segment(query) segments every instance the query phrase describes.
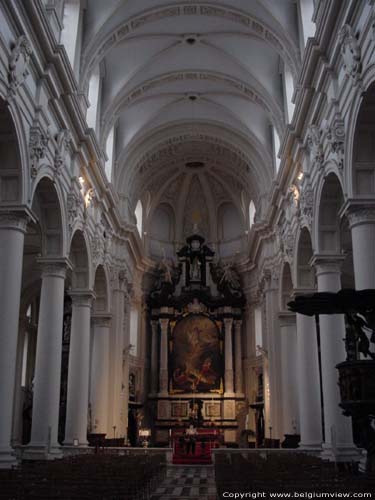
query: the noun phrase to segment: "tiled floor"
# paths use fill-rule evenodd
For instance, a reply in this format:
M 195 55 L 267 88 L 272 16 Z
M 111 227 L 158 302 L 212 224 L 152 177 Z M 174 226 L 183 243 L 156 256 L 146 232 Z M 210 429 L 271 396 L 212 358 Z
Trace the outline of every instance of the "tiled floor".
M 174 465 L 168 467 L 166 478 L 153 494 L 151 500 L 170 500 L 174 499 L 217 500 L 214 474 L 214 470 L 213 466 L 184 466 Z

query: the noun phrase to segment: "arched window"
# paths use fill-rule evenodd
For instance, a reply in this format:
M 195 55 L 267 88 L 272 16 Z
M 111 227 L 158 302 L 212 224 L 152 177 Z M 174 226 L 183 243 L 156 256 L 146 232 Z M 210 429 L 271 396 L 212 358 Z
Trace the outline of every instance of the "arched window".
M 89 106 L 87 110 L 87 115 L 86 117 L 88 126 L 93 129 L 97 131 L 97 126 L 98 106 L 100 90 L 100 69 L 98 65 L 93 73 L 92 73 L 89 84 L 89 90 L 88 94 Z
M 249 206 L 249 228 L 251 228 L 254 223 L 255 218 L 256 210 L 253 200 L 251 200 Z
M 294 83 L 292 74 L 288 66 L 284 65 L 283 77 L 284 91 L 285 106 L 286 114 L 286 122 L 291 123 L 293 116 L 295 106 L 292 100 L 294 92 Z
M 316 28 L 315 24 L 312 20 L 314 11 L 314 0 L 300 0 L 297 2 L 298 8 L 299 21 L 300 29 L 300 37 L 301 51 L 303 52 L 307 42 L 308 38 L 313 37 L 315 34 Z
M 278 156 L 279 151 L 280 147 L 280 139 L 278 134 L 274 126 L 272 126 L 272 133 L 273 147 L 274 153 L 275 169 L 276 173 L 278 172 L 280 165 L 280 159 Z
M 113 163 L 114 149 L 114 127 L 112 127 L 106 141 L 106 154 L 108 159 L 107 160 L 105 164 L 105 170 L 107 177 L 108 181 L 111 182 L 112 180 Z
M 61 32 L 61 42 L 65 47 L 69 60 L 74 71 L 77 74 L 79 70 L 79 65 L 81 46 L 82 24 L 82 17 L 81 0 L 65 0 L 64 4 L 63 21 L 63 28 Z
M 143 219 L 143 207 L 141 201 L 142 200 L 138 200 L 135 211 L 136 223 L 139 234 L 142 238 Z

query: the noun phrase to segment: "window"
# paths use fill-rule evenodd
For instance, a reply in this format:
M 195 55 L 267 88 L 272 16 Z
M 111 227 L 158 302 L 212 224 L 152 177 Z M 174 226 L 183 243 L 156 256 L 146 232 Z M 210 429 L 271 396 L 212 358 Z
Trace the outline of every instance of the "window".
M 251 228 L 254 223 L 255 219 L 256 209 L 253 201 L 251 199 L 249 206 L 249 228 Z
M 280 139 L 276 130 L 274 126 L 272 126 L 272 130 L 273 148 L 274 152 L 275 168 L 276 173 L 278 172 L 280 165 L 280 159 L 278 156 L 279 151 L 280 147 Z
M 105 170 L 107 177 L 108 181 L 111 182 L 112 180 L 113 161 L 114 145 L 114 127 L 112 127 L 106 141 L 106 154 L 108 159 L 107 160 L 105 164 Z
M 97 125 L 98 104 L 100 88 L 100 75 L 99 64 L 96 69 L 91 76 L 89 84 L 89 88 L 88 99 L 90 104 L 87 111 L 87 123 L 89 127 L 95 130 L 97 129 L 96 123 Z
M 140 200 L 138 200 L 135 211 L 136 223 L 139 234 L 142 238 L 143 217 L 143 208 L 142 204 Z

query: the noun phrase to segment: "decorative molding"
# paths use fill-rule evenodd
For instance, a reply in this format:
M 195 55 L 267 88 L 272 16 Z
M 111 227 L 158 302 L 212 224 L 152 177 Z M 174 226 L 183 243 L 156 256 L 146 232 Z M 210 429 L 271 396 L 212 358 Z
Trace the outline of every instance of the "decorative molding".
M 350 228 L 352 228 L 357 225 L 368 224 L 375 224 L 375 206 L 355 206 L 355 205 L 348 208 L 346 212 L 347 217 L 349 222 Z
M 32 50 L 31 45 L 25 35 L 21 35 L 16 41 L 9 58 L 9 70 L 8 74 L 9 86 L 9 93 L 11 97 L 15 95 L 18 87 L 24 83 L 29 73 L 29 62 L 33 51 Z
M 351 78 L 355 86 L 360 80 L 362 68 L 361 57 L 361 52 L 359 43 L 351 26 L 346 24 L 339 30 L 339 41 L 341 48 L 341 52 L 344 63 L 344 69 L 347 76 Z

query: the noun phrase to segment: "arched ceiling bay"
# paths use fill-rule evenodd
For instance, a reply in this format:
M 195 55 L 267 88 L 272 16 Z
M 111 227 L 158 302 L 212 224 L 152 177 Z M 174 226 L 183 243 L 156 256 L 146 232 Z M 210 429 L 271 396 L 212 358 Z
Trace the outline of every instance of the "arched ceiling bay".
M 254 199 L 268 189 L 274 175 L 272 126 L 281 139 L 285 129 L 284 95 L 282 86 L 281 69 L 285 64 L 295 78 L 298 73 L 300 61 L 295 1 L 289 0 L 228 0 L 205 2 L 194 1 L 130 0 L 88 0 L 85 14 L 81 74 L 82 86 L 87 90 L 90 75 L 100 64 L 103 76 L 101 91 L 99 136 L 103 149 L 111 128 L 115 125 L 115 169 L 112 181 L 121 196 L 127 197 L 134 204 L 147 190 L 153 202 L 161 201 L 171 180 L 180 178 L 183 185 L 193 175 L 186 166 L 189 162 L 201 162 L 204 166 L 197 176 L 204 192 L 215 203 L 218 197 L 203 186 L 223 186 L 224 192 L 235 202 L 239 189 Z M 167 141 L 175 142 L 173 148 L 165 145 Z

